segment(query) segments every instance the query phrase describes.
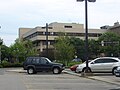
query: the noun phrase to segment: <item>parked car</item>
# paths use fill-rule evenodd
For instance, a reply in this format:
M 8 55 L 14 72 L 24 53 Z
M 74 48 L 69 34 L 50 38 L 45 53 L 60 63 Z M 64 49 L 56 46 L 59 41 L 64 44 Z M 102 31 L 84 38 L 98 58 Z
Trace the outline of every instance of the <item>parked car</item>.
M 52 71 L 54 75 L 55 74 L 59 74 L 63 71 L 61 70 L 64 70 L 65 66 L 64 65 L 59 63 L 55 63 L 51 62 L 48 58 L 42 57 L 29 57 L 25 59 L 27 60 L 23 63 L 23 67 L 25 71 L 26 69 L 28 74 L 32 74 L 36 73 L 40 71 L 48 71 L 46 72 L 51 71 Z
M 76 72 L 76 68 L 77 68 L 79 64 L 76 64 L 70 67 L 71 72 L 72 71 Z
M 80 58 L 76 58 L 72 60 L 74 62 L 78 62 L 82 61 Z
M 120 77 L 120 67 L 117 67 L 116 72 L 115 70 L 115 75 L 116 77 Z
M 112 74 L 115 74 L 115 72 L 118 66 L 120 66 L 120 59 L 115 57 L 99 57 L 101 58 L 97 58 L 93 60 L 88 63 L 88 68 L 90 72 L 112 72 Z M 86 63 L 83 63 L 79 65 L 78 66 L 76 69 L 76 72 L 85 72 L 86 68 Z

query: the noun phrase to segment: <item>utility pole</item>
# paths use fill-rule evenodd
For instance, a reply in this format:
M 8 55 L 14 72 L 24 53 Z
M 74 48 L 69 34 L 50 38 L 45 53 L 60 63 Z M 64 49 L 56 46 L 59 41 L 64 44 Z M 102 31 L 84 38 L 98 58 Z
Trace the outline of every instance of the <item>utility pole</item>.
M 84 72 L 88 72 L 88 66 L 89 68 L 88 63 L 88 12 L 87 5 L 88 7 L 87 3 L 88 4 L 87 2 L 96 2 L 96 0 L 77 0 L 77 2 L 81 2 L 85 1 L 85 52 L 86 66 L 86 71 Z
M 1 63 L 1 54 L 2 56 L 1 50 L 2 52 L 1 48 L 3 41 L 0 37 L 0 65 Z
M 46 55 L 48 58 L 48 23 L 46 23 Z

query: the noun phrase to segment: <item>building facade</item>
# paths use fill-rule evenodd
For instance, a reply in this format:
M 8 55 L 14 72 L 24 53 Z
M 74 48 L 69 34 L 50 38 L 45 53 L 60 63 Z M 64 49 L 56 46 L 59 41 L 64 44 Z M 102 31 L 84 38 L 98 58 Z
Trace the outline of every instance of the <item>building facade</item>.
M 115 33 L 120 34 L 120 26 L 119 22 L 115 22 L 117 23 L 114 23 L 114 25 L 108 29 L 110 31 Z
M 53 45 L 55 41 L 55 38 L 58 37 L 59 33 L 62 32 L 66 34 L 68 36 L 73 36 L 77 38 L 84 39 L 85 39 L 85 31 L 84 26 L 83 24 L 71 23 L 61 23 L 53 22 L 55 23 L 50 23 L 48 26 L 48 33 L 47 31 L 48 39 L 48 48 L 53 48 Z M 28 28 L 19 28 L 19 38 L 22 39 L 27 40 L 31 40 L 34 44 L 38 51 L 39 50 L 41 53 L 45 48 L 46 50 L 46 26 L 42 27 Z M 88 32 L 88 38 L 91 39 L 95 39 L 97 40 L 99 36 L 100 36 L 108 30 L 106 29 L 89 29 Z

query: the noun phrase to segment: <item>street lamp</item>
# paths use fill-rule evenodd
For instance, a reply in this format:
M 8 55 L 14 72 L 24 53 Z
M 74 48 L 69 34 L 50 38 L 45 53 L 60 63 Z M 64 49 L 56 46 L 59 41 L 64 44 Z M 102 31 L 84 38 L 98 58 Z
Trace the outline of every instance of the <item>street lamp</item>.
M 46 23 L 46 55 L 48 58 L 48 23 Z
M 87 6 L 87 1 L 92 2 L 96 2 L 96 0 L 77 0 L 77 2 L 81 2 L 85 1 L 85 52 L 86 66 L 86 72 L 88 72 L 88 19 Z
M 1 63 L 1 46 L 3 42 L 3 41 L 0 37 L 0 65 Z

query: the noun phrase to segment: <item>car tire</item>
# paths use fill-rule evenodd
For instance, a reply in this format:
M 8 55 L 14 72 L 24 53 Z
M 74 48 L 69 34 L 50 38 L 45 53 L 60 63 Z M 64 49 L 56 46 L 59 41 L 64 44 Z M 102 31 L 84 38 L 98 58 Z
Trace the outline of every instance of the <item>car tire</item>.
M 82 68 L 84 69 L 81 71 L 85 73 L 86 72 L 86 68 Z M 91 73 L 92 72 L 90 68 L 88 68 L 88 72 Z
M 117 66 L 116 68 L 113 68 L 112 73 L 114 76 L 115 74 L 116 69 L 117 71 Z
M 27 73 L 30 74 L 34 74 L 35 72 L 34 68 L 31 67 L 27 69 Z
M 58 67 L 54 67 L 52 71 L 53 71 L 53 74 L 60 74 L 61 72 L 59 68 Z

